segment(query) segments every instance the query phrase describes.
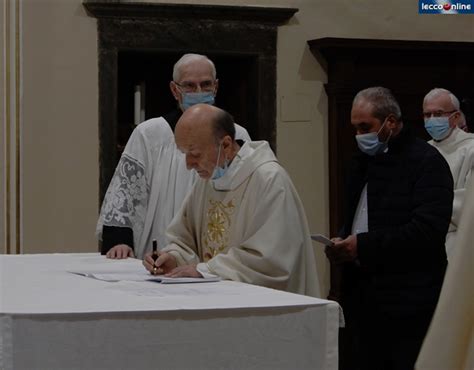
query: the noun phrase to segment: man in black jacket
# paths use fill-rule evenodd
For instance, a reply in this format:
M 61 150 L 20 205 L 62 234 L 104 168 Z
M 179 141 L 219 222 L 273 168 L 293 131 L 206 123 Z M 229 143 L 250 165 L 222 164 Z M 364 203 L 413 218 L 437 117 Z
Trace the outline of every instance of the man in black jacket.
M 448 166 L 442 156 L 427 143 L 411 135 L 408 128 L 403 124 L 399 105 L 389 90 L 380 86 L 360 91 L 354 99 L 351 114 L 351 122 L 356 131 L 356 139 L 360 152 L 355 156 L 347 182 L 344 226 L 333 247 L 326 247 L 326 254 L 333 263 L 341 265 L 343 276 L 342 303 L 351 337 L 351 351 L 355 357 L 350 365 L 351 369 L 407 369 L 412 369 L 437 302 L 447 264 L 444 244 L 451 216 L 453 196 L 453 180 Z

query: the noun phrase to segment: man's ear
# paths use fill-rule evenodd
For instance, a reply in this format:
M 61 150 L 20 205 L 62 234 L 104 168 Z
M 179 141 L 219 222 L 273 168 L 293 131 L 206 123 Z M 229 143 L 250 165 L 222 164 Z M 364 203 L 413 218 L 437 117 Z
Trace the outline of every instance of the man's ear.
M 461 117 L 461 115 L 460 111 L 456 111 L 456 113 L 455 111 L 450 119 L 449 118 L 450 127 L 453 127 L 458 126 L 458 122 Z
M 179 92 L 177 87 L 174 81 L 171 81 L 169 85 L 170 87 L 171 92 L 174 97 L 176 101 L 179 101 L 180 92 Z
M 389 129 L 394 130 L 398 127 L 399 121 L 393 114 L 389 114 L 389 115 L 387 118 L 387 125 Z
M 224 136 L 222 143 L 224 152 L 225 151 L 227 151 L 232 148 L 233 141 L 229 135 Z
M 214 95 L 217 95 L 218 88 L 219 84 L 219 80 L 217 79 L 216 78 L 215 83 Z

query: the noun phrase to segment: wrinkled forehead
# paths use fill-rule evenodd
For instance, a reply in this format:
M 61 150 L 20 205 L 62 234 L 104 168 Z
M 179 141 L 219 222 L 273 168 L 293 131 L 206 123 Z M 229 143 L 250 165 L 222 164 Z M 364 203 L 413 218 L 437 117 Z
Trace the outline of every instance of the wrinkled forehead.
M 440 94 L 438 95 L 433 97 L 429 99 L 424 102 L 423 107 L 424 111 L 434 111 L 438 110 L 449 111 L 456 109 L 455 108 L 448 94 Z
M 198 61 L 193 61 L 185 64 L 181 66 L 179 73 L 179 82 L 185 81 L 200 82 L 207 80 L 213 80 L 213 71 L 210 63 L 205 60 L 200 60 Z

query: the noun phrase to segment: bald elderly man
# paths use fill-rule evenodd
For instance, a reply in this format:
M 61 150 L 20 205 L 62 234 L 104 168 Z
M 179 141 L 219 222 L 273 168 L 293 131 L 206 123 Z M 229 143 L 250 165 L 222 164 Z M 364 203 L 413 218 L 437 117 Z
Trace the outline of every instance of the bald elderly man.
M 314 255 L 305 213 L 298 195 L 286 171 L 281 167 L 266 141 L 245 142 L 241 147 L 235 139 L 235 130 L 232 117 L 226 112 L 213 106 L 199 104 L 186 110 L 177 124 L 175 136 L 178 149 L 185 154 L 187 168 L 199 174 L 197 182 L 168 229 L 167 236 L 170 243 L 161 250 L 155 263 L 150 254 L 146 254 L 143 264 L 148 271 L 173 277 L 199 277 L 218 276 L 224 279 L 238 281 L 313 296 L 319 296 L 319 286 Z

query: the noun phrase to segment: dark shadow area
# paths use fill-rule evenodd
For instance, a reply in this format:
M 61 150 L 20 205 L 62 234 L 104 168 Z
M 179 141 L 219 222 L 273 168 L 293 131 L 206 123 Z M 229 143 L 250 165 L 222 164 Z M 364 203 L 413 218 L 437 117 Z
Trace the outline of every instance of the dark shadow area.
M 216 105 L 229 111 L 238 123 L 246 128 L 254 140 L 267 140 L 276 152 L 276 53 L 277 27 L 290 19 L 298 9 L 293 8 L 184 4 L 126 3 L 104 0 L 83 0 L 89 15 L 97 17 L 99 68 L 99 153 L 100 167 L 99 202 L 101 203 L 120 156 L 120 152 L 133 129 L 133 97 L 135 84 L 145 80 L 146 118 L 157 117 L 173 109 L 175 104 L 168 85 L 172 77 L 172 66 L 182 54 L 192 52 L 206 55 L 215 62 L 219 81 L 219 90 Z
M 135 86 L 145 82 L 145 119 L 148 119 L 161 116 L 176 108 L 177 104 L 170 91 L 169 84 L 172 79 L 172 73 L 175 62 L 181 57 L 183 53 L 167 52 L 148 52 L 124 51 L 118 53 L 118 117 L 117 148 L 119 156 L 126 144 L 131 133 L 135 127 L 134 122 L 134 92 Z M 207 56 L 215 63 L 219 82 L 219 88 L 216 100 L 216 105 L 226 110 L 233 115 L 235 121 L 243 126 L 248 130 L 251 137 L 257 137 L 257 96 L 258 86 L 257 55 L 228 55 L 208 54 Z

